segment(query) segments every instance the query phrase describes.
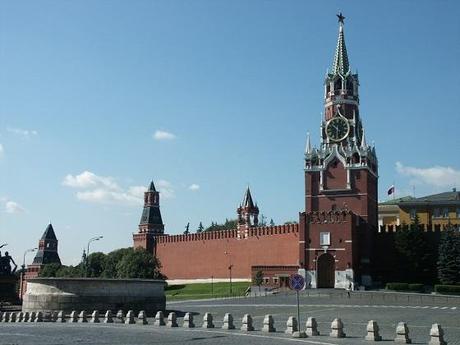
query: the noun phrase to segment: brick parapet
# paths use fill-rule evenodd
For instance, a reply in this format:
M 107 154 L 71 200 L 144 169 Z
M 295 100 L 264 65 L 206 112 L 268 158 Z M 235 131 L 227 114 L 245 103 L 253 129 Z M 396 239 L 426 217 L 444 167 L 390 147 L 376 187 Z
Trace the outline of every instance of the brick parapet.
M 157 237 L 157 244 L 180 242 L 200 241 L 207 240 L 219 240 L 233 238 L 237 238 L 238 232 L 235 228 L 231 230 L 210 231 L 199 233 L 184 235 L 186 234 L 174 235 L 162 235 Z M 299 228 L 298 224 L 284 224 L 284 225 L 253 227 L 248 229 L 248 237 L 254 237 L 276 235 L 280 234 L 297 233 L 299 232 Z M 136 237 L 137 234 L 133 235 Z

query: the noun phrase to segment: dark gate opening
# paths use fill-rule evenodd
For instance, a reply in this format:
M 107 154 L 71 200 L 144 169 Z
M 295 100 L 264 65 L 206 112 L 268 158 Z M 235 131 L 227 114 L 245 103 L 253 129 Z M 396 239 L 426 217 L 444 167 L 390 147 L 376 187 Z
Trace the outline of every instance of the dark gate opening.
M 318 257 L 317 266 L 317 288 L 334 288 L 335 278 L 335 261 L 332 255 L 328 253 L 325 253 Z

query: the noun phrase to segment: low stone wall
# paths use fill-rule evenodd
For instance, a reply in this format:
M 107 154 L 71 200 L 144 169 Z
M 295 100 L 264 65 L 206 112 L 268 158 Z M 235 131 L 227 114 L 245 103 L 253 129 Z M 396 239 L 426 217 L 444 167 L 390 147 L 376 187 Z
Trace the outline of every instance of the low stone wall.
M 164 292 L 165 282 L 161 280 L 123 279 L 74 278 L 35 278 L 27 281 L 27 291 L 23 299 L 22 312 L 42 311 L 46 312 L 59 311 L 69 312 L 73 310 L 132 310 L 137 311 L 144 310 L 150 314 L 165 309 L 166 298 Z

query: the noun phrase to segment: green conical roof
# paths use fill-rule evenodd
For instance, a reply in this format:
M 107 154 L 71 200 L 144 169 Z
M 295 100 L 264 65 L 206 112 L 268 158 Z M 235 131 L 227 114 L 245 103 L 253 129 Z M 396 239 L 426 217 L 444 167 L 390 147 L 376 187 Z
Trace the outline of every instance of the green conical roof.
M 41 238 L 41 240 L 57 240 L 52 224 L 50 223 L 47 227 Z
M 340 22 L 339 27 L 339 32 L 336 50 L 333 63 L 332 70 L 332 75 L 342 74 L 340 75 L 345 75 L 349 72 L 350 68 L 349 63 L 346 46 L 345 42 L 343 26 L 343 22 Z
M 149 187 L 148 191 L 150 192 L 154 192 L 156 191 L 153 180 L 152 180 Z

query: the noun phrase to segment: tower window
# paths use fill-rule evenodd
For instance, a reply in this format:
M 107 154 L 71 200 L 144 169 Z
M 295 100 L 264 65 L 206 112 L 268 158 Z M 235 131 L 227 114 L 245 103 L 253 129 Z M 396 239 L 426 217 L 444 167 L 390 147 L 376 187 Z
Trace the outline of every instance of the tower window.
M 335 82 L 334 85 L 334 89 L 337 90 L 341 90 L 342 88 L 342 81 L 339 77 Z
M 439 218 L 441 215 L 440 208 L 434 208 L 433 213 L 433 218 Z
M 416 217 L 416 209 L 410 209 L 410 219 L 415 219 Z
M 320 235 L 320 245 L 323 246 L 330 246 L 330 232 L 321 232 Z
M 444 218 L 448 218 L 449 216 L 449 212 L 448 208 L 443 208 L 442 211 L 442 217 Z

